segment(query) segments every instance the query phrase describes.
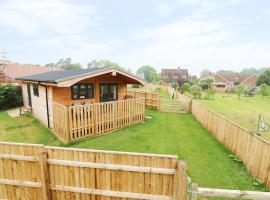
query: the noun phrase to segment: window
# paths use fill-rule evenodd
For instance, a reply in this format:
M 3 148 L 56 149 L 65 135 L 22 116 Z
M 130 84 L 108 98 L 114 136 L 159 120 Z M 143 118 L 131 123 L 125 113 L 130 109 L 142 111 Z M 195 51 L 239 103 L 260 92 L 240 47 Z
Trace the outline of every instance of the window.
M 74 84 L 71 89 L 72 95 L 72 99 L 87 99 L 94 98 L 94 85 L 92 84 Z
M 225 88 L 225 85 L 216 85 L 217 88 Z
M 38 97 L 39 97 L 39 89 L 38 84 L 33 84 L 33 94 Z
M 178 79 L 179 78 L 178 75 L 173 75 L 174 80 L 175 79 Z

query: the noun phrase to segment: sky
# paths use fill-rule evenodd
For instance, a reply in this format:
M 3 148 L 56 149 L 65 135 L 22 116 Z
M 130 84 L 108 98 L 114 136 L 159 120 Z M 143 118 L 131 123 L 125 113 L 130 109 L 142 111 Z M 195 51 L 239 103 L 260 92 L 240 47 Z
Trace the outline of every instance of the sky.
M 7 59 L 18 63 L 45 64 L 58 61 L 60 58 L 71 57 L 73 62 L 78 62 L 85 66 L 94 59 L 107 59 L 117 63 L 126 68 L 130 68 L 134 71 L 142 65 L 150 65 L 159 70 L 163 68 L 188 68 L 191 74 L 198 74 L 204 69 L 215 71 L 222 69 L 227 69 L 239 71 L 243 68 L 254 67 L 258 68 L 270 66 L 270 0 L 132 0 L 94 0 L 90 1 L 78 0 L 0 0 L 0 51 L 7 51 Z

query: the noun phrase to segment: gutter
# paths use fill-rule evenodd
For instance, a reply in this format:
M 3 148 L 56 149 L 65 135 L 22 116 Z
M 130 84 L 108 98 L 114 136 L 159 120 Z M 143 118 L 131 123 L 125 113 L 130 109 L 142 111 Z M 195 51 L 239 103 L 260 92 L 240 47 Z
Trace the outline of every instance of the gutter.
M 48 128 L 51 128 L 50 123 L 49 111 L 48 98 L 48 86 L 40 84 L 41 85 L 45 87 L 45 91 L 46 101 L 46 106 L 47 120 L 47 124 Z

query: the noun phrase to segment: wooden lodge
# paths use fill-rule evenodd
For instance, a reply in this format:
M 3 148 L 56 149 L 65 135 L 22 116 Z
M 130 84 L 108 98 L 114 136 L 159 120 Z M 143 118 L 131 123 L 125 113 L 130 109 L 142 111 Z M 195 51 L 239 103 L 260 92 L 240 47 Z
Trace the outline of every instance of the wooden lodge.
M 17 78 L 22 82 L 24 106 L 31 108 L 33 115 L 49 128 L 52 128 L 54 133 L 65 142 L 98 135 L 144 120 L 144 98 L 134 98 L 127 95 L 127 84 L 136 84 L 143 85 L 147 82 L 120 70 L 112 68 L 100 68 L 96 69 L 86 69 L 62 71 L 55 71 Z

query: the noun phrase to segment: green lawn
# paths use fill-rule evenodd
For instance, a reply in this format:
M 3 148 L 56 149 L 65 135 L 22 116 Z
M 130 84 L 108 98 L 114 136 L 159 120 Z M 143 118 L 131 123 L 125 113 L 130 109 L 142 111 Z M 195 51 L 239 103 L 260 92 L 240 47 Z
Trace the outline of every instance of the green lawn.
M 6 112 L 2 111 L 0 111 L 0 141 L 12 142 L 31 143 L 41 144 L 52 145 L 61 145 L 61 144 L 57 138 L 45 127 L 36 119 L 34 118 L 30 115 L 23 115 L 19 117 L 11 118 Z
M 270 97 L 266 97 L 262 100 L 261 96 L 247 97 L 241 97 L 239 100 L 237 94 L 216 94 L 213 100 L 206 100 L 202 99 L 197 101 L 215 111 L 225 116 L 233 121 L 250 130 L 256 133 L 258 122 L 260 112 L 262 115 L 262 120 L 268 122 L 270 127 Z M 269 140 L 270 140 L 270 130 L 267 132 L 261 132 L 262 136 Z
M 229 156 L 230 152 L 209 134 L 205 128 L 197 122 L 191 114 L 183 114 L 163 113 L 151 110 L 147 110 L 147 115 L 152 117 L 152 119 L 148 119 L 145 123 L 132 126 L 120 130 L 107 135 L 98 137 L 70 145 L 70 147 L 99 149 L 137 152 L 178 155 L 180 159 L 187 161 L 190 175 L 193 181 L 204 187 L 252 190 L 265 190 L 264 186 L 254 186 L 255 180 L 249 176 L 243 165 L 232 160 Z M 43 143 L 49 145 L 61 145 L 53 135 L 37 121 L 29 116 L 18 117 L 14 119 L 7 116 L 6 112 L 0 112 L 1 125 L 0 140 L 7 141 L 37 143 Z

